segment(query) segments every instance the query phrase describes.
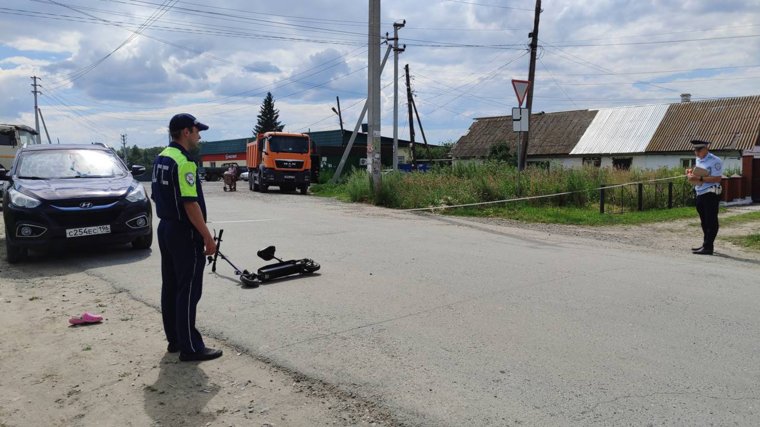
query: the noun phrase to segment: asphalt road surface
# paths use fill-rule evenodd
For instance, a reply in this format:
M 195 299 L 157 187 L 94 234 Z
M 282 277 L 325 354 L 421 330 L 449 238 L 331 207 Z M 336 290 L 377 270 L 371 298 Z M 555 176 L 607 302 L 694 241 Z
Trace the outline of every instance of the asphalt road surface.
M 256 250 L 274 244 L 281 259 L 312 257 L 323 266 L 318 275 L 269 283 L 256 289 L 240 288 L 230 266 L 219 260 L 217 275 L 207 269 L 198 320 L 201 329 L 278 365 L 327 382 L 387 406 L 403 422 L 413 425 L 436 425 L 721 424 L 760 425 L 760 283 L 759 267 L 722 258 L 663 253 L 580 238 L 563 237 L 436 216 L 418 215 L 306 196 L 252 193 L 241 180 L 237 193 L 223 193 L 220 183 L 205 183 L 211 228 L 224 229 L 223 252 L 240 267 L 255 271 L 266 263 L 255 255 Z M 151 256 L 131 260 L 100 257 L 74 259 L 91 272 L 129 291 L 134 297 L 158 306 L 160 290 L 160 257 L 156 243 Z

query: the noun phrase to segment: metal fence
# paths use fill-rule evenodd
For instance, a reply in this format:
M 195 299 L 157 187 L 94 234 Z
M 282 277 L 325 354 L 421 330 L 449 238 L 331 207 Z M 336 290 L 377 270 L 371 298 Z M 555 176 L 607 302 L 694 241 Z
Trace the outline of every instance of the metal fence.
M 664 182 L 651 182 L 637 183 L 609 186 L 602 185 L 599 191 L 599 201 L 600 213 L 620 213 L 653 209 L 667 209 L 678 207 L 695 206 L 695 194 L 692 185 L 682 178 Z

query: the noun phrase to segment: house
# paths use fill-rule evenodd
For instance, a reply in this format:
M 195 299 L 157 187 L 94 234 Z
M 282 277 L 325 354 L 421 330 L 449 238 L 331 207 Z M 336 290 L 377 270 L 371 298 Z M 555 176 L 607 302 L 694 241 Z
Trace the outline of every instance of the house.
M 562 112 L 533 114 L 531 118 L 530 142 L 528 146 L 528 163 L 537 163 L 558 162 L 567 166 L 572 166 L 572 162 L 568 162 L 568 156 L 596 115 L 596 111 L 590 110 L 579 110 Z M 455 160 L 474 159 L 483 159 L 487 157 L 492 146 L 501 143 L 507 143 L 511 154 L 517 155 L 519 133 L 513 131 L 513 120 L 511 116 L 477 118 L 466 135 L 461 138 L 452 149 L 452 156 Z
M 698 139 L 712 141 L 711 151 L 723 159 L 725 171 L 729 174 L 741 172 L 745 190 L 750 188 L 754 200 L 760 201 L 760 96 L 724 98 L 692 102 L 686 93 L 680 103 L 532 114 L 527 163 L 547 162 L 569 167 L 588 165 L 607 167 L 654 169 L 664 167 L 691 167 L 695 159 L 689 140 Z M 505 141 L 514 148 L 518 134 L 512 131 L 511 116 L 478 119 L 472 124 L 467 135 L 461 137 L 452 150 L 454 160 L 487 158 L 491 145 Z

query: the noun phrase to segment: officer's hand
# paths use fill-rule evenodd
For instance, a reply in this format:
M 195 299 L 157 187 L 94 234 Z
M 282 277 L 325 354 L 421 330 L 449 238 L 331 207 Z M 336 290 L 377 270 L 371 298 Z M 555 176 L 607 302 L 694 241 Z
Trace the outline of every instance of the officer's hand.
M 217 244 L 213 237 L 209 237 L 211 238 L 204 239 L 205 252 L 203 253 L 206 255 L 212 255 L 216 252 Z

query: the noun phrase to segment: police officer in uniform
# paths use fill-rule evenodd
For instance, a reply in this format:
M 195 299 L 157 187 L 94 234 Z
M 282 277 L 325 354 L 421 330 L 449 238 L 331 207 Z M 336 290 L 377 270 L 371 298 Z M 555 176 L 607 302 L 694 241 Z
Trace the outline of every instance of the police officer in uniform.
M 201 297 L 203 272 L 205 265 L 205 255 L 212 255 L 216 250 L 216 243 L 206 224 L 207 212 L 196 164 L 188 153 L 199 146 L 200 131 L 208 130 L 208 126 L 197 121 L 194 116 L 185 113 L 176 115 L 170 120 L 169 129 L 172 142 L 158 156 L 153 164 L 152 185 L 152 198 L 156 205 L 156 212 L 160 220 L 157 232 L 161 255 L 162 287 L 161 305 L 164 329 L 168 343 L 167 352 L 178 352 L 181 361 L 201 361 L 214 359 L 222 356 L 222 351 L 206 347 L 200 334 L 195 327 L 197 305 Z
M 695 170 L 688 170 L 687 175 L 688 181 L 695 186 L 696 196 L 696 208 L 699 215 L 703 232 L 703 243 L 700 247 L 692 248 L 692 253 L 702 255 L 712 255 L 714 250 L 714 241 L 717 235 L 719 228 L 718 216 L 721 188 L 720 184 L 722 177 L 722 160 L 708 151 L 709 142 L 698 140 L 691 140 L 696 157 L 696 167 L 707 171 L 706 175 L 694 174 Z

